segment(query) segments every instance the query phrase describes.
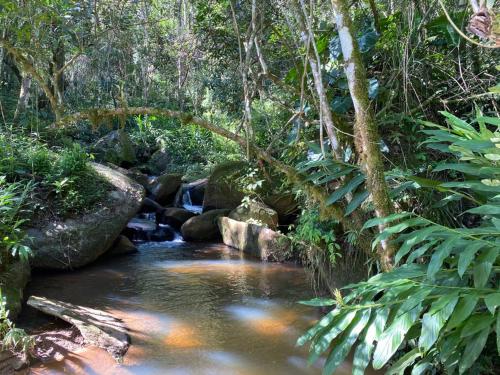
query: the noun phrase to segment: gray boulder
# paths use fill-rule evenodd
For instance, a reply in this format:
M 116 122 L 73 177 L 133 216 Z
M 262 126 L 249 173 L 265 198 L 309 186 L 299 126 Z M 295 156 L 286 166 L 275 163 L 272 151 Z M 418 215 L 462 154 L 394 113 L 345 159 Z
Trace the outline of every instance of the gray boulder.
M 164 173 L 168 170 L 171 163 L 172 159 L 165 149 L 161 149 L 156 151 L 152 154 L 150 159 L 147 164 L 147 167 L 153 175 L 160 175 Z
M 105 200 L 91 211 L 63 221 L 55 221 L 39 226 L 35 225 L 27 230 L 27 235 L 31 238 L 30 245 L 35 255 L 31 258 L 31 264 L 33 268 L 54 269 L 72 269 L 84 266 L 92 262 L 108 250 L 125 227 L 130 219 L 135 216 L 141 207 L 145 192 L 142 186 L 116 170 L 93 162 L 92 166 L 97 173 L 109 181 L 113 188 L 108 194 Z
M 227 215 L 230 211 L 226 209 L 220 209 L 216 210 L 213 210 L 191 218 L 184 223 L 181 227 L 181 232 L 185 241 L 207 241 L 216 239 L 220 237 L 220 233 L 217 221 L 219 217 Z
M 176 193 L 181 185 L 182 183 L 182 175 L 173 173 L 175 174 L 165 174 L 156 178 L 152 191 L 153 196 L 155 201 L 162 205 L 166 205 L 171 203 L 174 201 Z
M 286 260 L 288 257 L 291 244 L 289 239 L 285 236 L 268 228 L 257 225 L 234 220 L 227 217 L 219 217 L 218 224 L 223 240 L 224 244 L 254 256 L 264 261 L 275 261 L 280 262 Z
M 233 209 L 240 205 L 245 194 L 239 190 L 231 179 L 231 176 L 240 172 L 248 165 L 244 162 L 227 162 L 216 167 L 213 171 L 208 180 L 205 190 L 203 205 L 203 212 L 215 209 Z
M 231 219 L 248 223 L 260 225 L 265 226 L 273 230 L 277 228 L 278 224 L 278 216 L 277 212 L 264 204 L 260 202 L 253 201 L 249 201 L 242 204 L 232 211 L 229 215 Z
M 97 141 L 93 147 L 93 151 L 97 156 L 101 160 L 121 166 L 126 165 L 131 165 L 136 162 L 136 155 L 134 146 L 125 130 L 120 129 L 112 131 Z

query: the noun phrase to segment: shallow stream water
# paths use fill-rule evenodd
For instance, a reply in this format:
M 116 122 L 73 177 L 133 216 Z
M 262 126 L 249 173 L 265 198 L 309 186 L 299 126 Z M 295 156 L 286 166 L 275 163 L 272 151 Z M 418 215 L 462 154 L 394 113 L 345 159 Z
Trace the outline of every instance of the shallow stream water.
M 294 265 L 265 263 L 247 257 L 221 244 L 187 244 L 178 239 L 171 242 L 142 244 L 137 254 L 108 259 L 75 272 L 35 275 L 27 291 L 28 295 L 38 295 L 105 310 L 122 319 L 130 330 L 131 345 L 122 363 L 118 364 L 104 350 L 88 348 L 76 353 L 69 353 L 63 361 L 35 367 L 30 371 L 34 374 L 214 374 L 321 374 L 321 363 L 308 367 L 306 349 L 295 347 L 296 338 L 319 317 L 318 311 L 296 303 L 313 295 L 303 269 Z M 23 317 L 37 324 L 42 317 L 28 310 Z M 337 374 L 351 374 L 351 365 L 346 362 Z

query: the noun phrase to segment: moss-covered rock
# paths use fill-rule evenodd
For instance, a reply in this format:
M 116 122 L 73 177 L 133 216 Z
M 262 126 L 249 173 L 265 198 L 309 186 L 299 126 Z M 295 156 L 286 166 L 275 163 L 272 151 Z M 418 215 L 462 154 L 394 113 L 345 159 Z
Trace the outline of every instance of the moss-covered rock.
M 182 183 L 182 175 L 173 173 L 171 174 L 165 174 L 155 179 L 152 190 L 152 194 L 155 201 L 162 205 L 173 204 L 176 194 L 180 187 Z
M 18 316 L 21 311 L 23 296 L 23 291 L 30 278 L 31 270 L 29 263 L 19 260 L 15 260 L 14 262 L 8 265 L 8 272 L 3 272 L 0 276 L 0 287 L 4 296 L 7 298 L 7 308 L 9 311 L 9 318 L 14 319 Z
M 136 162 L 136 155 L 134 146 L 127 133 L 122 129 L 112 131 L 97 141 L 93 147 L 93 151 L 100 160 L 122 166 L 131 165 Z
M 209 178 L 205 190 L 203 205 L 203 212 L 215 209 L 233 209 L 240 205 L 245 194 L 239 190 L 231 177 L 239 172 L 243 171 L 247 166 L 246 162 L 237 161 L 235 162 L 228 162 L 220 165 L 215 168 Z
M 97 173 L 103 177 L 113 186 L 113 190 L 108 193 L 106 199 L 93 209 L 83 214 L 64 220 L 59 220 L 41 224 L 32 223 L 32 227 L 27 230 L 28 237 L 32 239 L 30 245 L 35 256 L 31 259 L 31 265 L 36 268 L 53 269 L 71 269 L 81 267 L 92 262 L 107 251 L 113 244 L 115 240 L 126 226 L 129 220 L 136 215 L 140 208 L 145 194 L 143 187 L 118 171 L 103 165 L 93 163 L 92 166 Z
M 271 229 L 276 229 L 278 225 L 278 216 L 277 212 L 264 204 L 260 202 L 250 201 L 240 205 L 229 214 L 229 218 L 239 221 L 265 226 Z

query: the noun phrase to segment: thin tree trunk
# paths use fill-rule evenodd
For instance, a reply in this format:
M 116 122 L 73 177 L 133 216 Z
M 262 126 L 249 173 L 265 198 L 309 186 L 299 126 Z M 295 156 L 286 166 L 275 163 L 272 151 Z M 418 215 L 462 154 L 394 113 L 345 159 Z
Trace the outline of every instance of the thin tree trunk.
M 319 99 L 320 115 L 320 126 L 325 126 L 331 149 L 336 159 L 343 160 L 343 152 L 340 145 L 333 119 L 322 77 L 320 57 L 317 50 L 311 23 L 303 5 L 299 4 L 295 12 L 294 12 L 301 31 L 305 38 L 306 50 L 308 45 L 312 46 L 313 54 L 314 55 L 308 54 L 307 59 L 309 63 L 313 77 L 315 89 Z
M 17 123 L 20 117 L 25 111 L 28 104 L 30 92 L 31 82 L 32 84 L 32 78 L 30 74 L 23 73 L 19 95 L 16 108 L 14 115 L 13 122 Z
M 361 159 L 361 166 L 367 178 L 367 188 L 370 193 L 377 217 L 384 217 L 393 213 L 394 208 L 384 176 L 384 167 L 380 147 L 380 138 L 374 114 L 369 101 L 366 72 L 354 34 L 348 6 L 346 0 L 332 0 L 332 4 L 345 63 L 345 70 L 355 111 L 355 144 Z M 388 270 L 392 268 L 395 247 L 388 241 L 384 241 L 379 252 L 379 258 L 383 269 Z M 379 230 L 384 230 L 384 226 L 380 225 Z

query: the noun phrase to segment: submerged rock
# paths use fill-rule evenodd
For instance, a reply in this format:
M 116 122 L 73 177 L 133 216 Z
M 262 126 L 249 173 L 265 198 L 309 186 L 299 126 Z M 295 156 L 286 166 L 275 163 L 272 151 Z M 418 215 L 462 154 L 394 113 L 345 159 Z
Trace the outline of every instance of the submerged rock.
M 136 247 L 126 236 L 122 235 L 120 235 L 115 241 L 113 245 L 109 251 L 108 250 L 107 255 L 112 256 L 125 255 L 134 253 L 138 251 Z
M 165 205 L 173 203 L 176 193 L 181 185 L 182 181 L 182 175 L 178 174 L 165 174 L 158 177 L 155 182 L 152 191 L 153 196 L 155 201 L 161 205 Z
M 41 297 L 31 296 L 28 300 L 27 304 L 32 307 L 49 315 L 56 317 L 73 325 L 79 330 L 87 344 L 93 345 L 106 350 L 117 360 L 121 359 L 128 350 L 130 340 L 124 323 L 107 312 Z
M 262 203 L 253 201 L 249 201 L 239 206 L 230 213 L 229 217 L 234 220 L 255 224 L 269 227 L 271 229 L 276 229 L 278 225 L 278 216 L 277 212 L 269 207 Z
M 162 224 L 166 224 L 178 230 L 180 229 L 183 224 L 195 215 L 194 213 L 185 209 L 181 208 L 174 207 L 170 207 L 163 210 L 163 211 L 157 221 Z
M 62 221 L 54 221 L 39 227 L 35 225 L 27 230 L 27 234 L 31 241 L 30 245 L 34 254 L 30 261 L 33 268 L 56 269 L 72 269 L 84 266 L 92 262 L 108 250 L 125 227 L 130 219 L 136 215 L 141 207 L 145 192 L 142 186 L 116 170 L 93 162 L 92 166 L 96 172 L 108 180 L 113 187 L 103 202 L 90 212 Z
M 185 241 L 206 241 L 216 239 L 220 237 L 220 233 L 217 221 L 219 217 L 229 214 L 230 210 L 226 209 L 220 209 L 216 210 L 213 210 L 191 218 L 184 223 L 181 228 L 181 232 Z
M 283 261 L 287 259 L 290 248 L 290 240 L 285 236 L 268 228 L 257 225 L 234 220 L 228 217 L 219 217 L 218 223 L 224 244 L 230 246 L 239 250 L 257 257 L 265 261 Z
M 233 209 L 240 205 L 244 195 L 231 180 L 231 175 L 242 171 L 247 165 L 245 162 L 227 162 L 216 167 L 209 178 L 205 190 L 203 205 L 203 212 L 215 209 Z

